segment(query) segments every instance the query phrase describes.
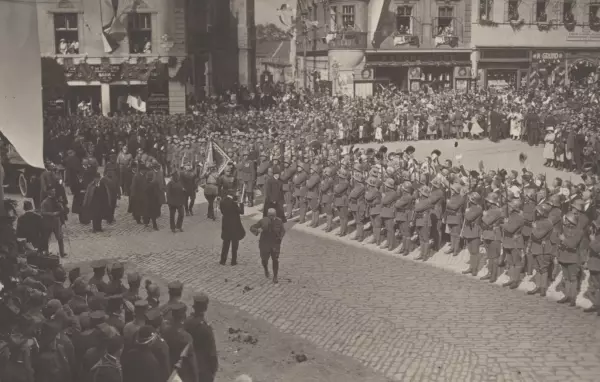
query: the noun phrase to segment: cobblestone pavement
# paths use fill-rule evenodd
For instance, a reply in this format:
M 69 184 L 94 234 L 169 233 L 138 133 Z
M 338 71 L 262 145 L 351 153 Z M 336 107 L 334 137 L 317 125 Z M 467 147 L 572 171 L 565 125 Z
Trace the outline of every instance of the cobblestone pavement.
M 414 262 L 415 255 L 399 257 L 371 246 L 352 243 L 291 222 L 282 248 L 280 284 L 274 285 L 262 275 L 257 249 L 257 238 L 249 234 L 240 245 L 240 258 L 238 267 L 219 266 L 220 222 L 205 220 L 206 206 L 198 205 L 196 216 L 186 219 L 183 233 L 172 234 L 168 228 L 166 207 L 159 222 L 160 232 L 138 225 L 125 213 L 126 202 L 121 202 L 115 223 L 100 234 L 91 234 L 91 226 L 81 228 L 74 217 L 68 223 L 70 263 L 101 258 L 122 258 L 168 280 L 179 279 L 190 289 L 206 291 L 214 298 L 265 320 L 284 332 L 305 338 L 321 348 L 352 357 L 394 380 L 426 381 L 597 381 L 600 374 L 600 317 L 587 315 L 580 310 L 557 305 L 550 299 L 528 296 L 521 291 L 510 290 L 457 274 L 466 265 L 466 253 L 454 258 L 437 253 L 428 264 Z M 246 231 L 256 216 L 244 217 Z

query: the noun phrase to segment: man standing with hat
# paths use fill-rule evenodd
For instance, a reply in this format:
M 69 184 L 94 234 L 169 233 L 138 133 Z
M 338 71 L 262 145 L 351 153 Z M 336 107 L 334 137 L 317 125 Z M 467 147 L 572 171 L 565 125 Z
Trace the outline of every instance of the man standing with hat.
M 450 247 L 446 252 L 447 254 L 451 254 L 456 257 L 460 251 L 461 230 L 462 230 L 463 217 L 465 198 L 461 193 L 461 187 L 459 183 L 453 183 L 450 188 L 451 192 L 451 196 L 446 204 L 445 217 L 445 221 L 447 225 L 451 240 L 450 243 Z
M 414 189 L 412 184 L 409 180 L 405 180 L 403 184 L 398 189 L 398 194 L 401 195 L 394 204 L 395 213 L 395 217 L 394 219 L 398 225 L 400 235 L 402 239 L 401 248 L 401 254 L 405 256 L 411 252 L 412 248 L 411 234 L 412 212 L 414 201 L 413 195 L 414 193 Z
M 318 164 L 314 164 L 310 166 L 310 176 L 306 183 L 306 203 L 311 211 L 311 222 L 310 227 L 316 228 L 319 224 L 320 205 L 319 194 L 319 188 L 321 181 L 320 173 L 320 169 Z
M 170 309 L 172 316 L 170 323 L 162 333 L 163 337 L 169 348 L 169 352 L 172 370 L 178 369 L 178 375 L 183 382 L 198 382 L 198 368 L 193 341 L 192 337 L 184 328 L 184 324 L 186 317 L 187 306 L 183 302 L 178 302 L 171 305 Z
M 249 158 L 249 152 L 246 150 L 243 151 L 242 158 L 238 172 L 240 180 L 243 184 L 244 194 L 240 196 L 242 198 L 241 202 L 243 203 L 246 202 L 250 208 L 253 206 L 254 196 L 254 186 L 257 179 L 256 166 L 255 162 Z
M 516 289 L 520 285 L 521 279 L 521 272 L 523 268 L 523 260 L 524 240 L 521 232 L 525 224 L 525 220 L 521 212 L 522 203 L 520 199 L 514 199 L 509 202 L 509 215 L 507 221 L 502 225 L 503 235 L 502 242 L 504 250 L 506 254 L 508 267 L 507 272 L 510 278 L 508 282 L 504 284 L 512 289 Z
M 578 285 L 581 274 L 581 267 L 584 263 L 584 257 L 587 250 L 587 242 L 584 231 L 578 227 L 578 216 L 571 212 L 564 216 L 563 223 L 563 231 L 559 236 L 560 243 L 557 256 L 555 261 L 561 266 L 565 286 L 564 297 L 557 303 L 569 303 L 571 307 L 576 305 L 576 300 L 578 292 Z
M 192 337 L 198 370 L 198 382 L 213 382 L 218 368 L 218 359 L 215 338 L 213 328 L 206 322 L 205 315 L 209 303 L 209 299 L 207 295 L 203 293 L 198 293 L 193 298 L 193 314 L 185 321 L 184 328 Z
M 104 281 L 104 277 L 106 272 L 106 261 L 102 260 L 98 260 L 93 262 L 92 262 L 91 266 L 93 271 L 93 275 L 88 282 L 88 285 L 95 288 L 97 292 L 105 293 L 109 285 Z
M 277 165 L 272 168 L 273 176 L 269 176 L 265 185 L 265 199 L 263 211 L 263 217 L 267 216 L 267 210 L 273 208 L 276 212 L 278 217 L 285 223 L 286 219 L 284 209 L 284 196 L 283 183 L 280 178 L 280 169 Z
M 222 227 L 221 238 L 223 242 L 222 246 L 220 264 L 225 265 L 229 251 L 230 245 L 232 254 L 231 265 L 233 266 L 237 265 L 237 254 L 239 243 L 245 236 L 245 231 L 241 221 L 241 216 L 242 212 L 236 198 L 234 191 L 231 189 L 227 196 L 220 201 L 220 208 L 222 215 Z
M 296 200 L 296 204 L 299 208 L 299 223 L 301 224 L 305 223 L 307 208 L 305 196 L 307 191 L 305 185 L 309 177 L 309 176 L 306 170 L 307 166 L 303 163 L 298 163 L 297 167 L 297 171 L 293 178 L 294 187 L 294 191 L 293 196 Z
M 270 258 L 272 260 L 273 274 L 273 283 L 278 283 L 279 258 L 281 247 L 281 242 L 285 234 L 285 230 L 283 221 L 277 217 L 275 209 L 272 208 L 267 211 L 267 217 L 264 217 L 259 221 L 250 227 L 251 231 L 256 235 L 260 234 L 259 247 L 262 265 L 264 269 L 266 278 L 270 277 L 268 269 L 268 263 Z
M 395 190 L 396 186 L 395 182 L 393 178 L 387 178 L 384 184 L 381 202 L 380 216 L 382 220 L 382 225 L 386 231 L 387 239 L 384 247 L 391 251 L 395 248 L 396 230 L 395 211 L 394 204 L 398 198 L 398 195 Z
M 364 178 L 361 172 L 355 172 L 353 179 L 353 187 L 348 196 L 348 204 L 349 210 L 352 214 L 356 227 L 356 233 L 353 239 L 361 242 L 364 238 L 364 222 L 366 210 L 366 202 L 364 196 L 365 196 L 366 188 L 364 184 Z
M 482 214 L 481 225 L 482 233 L 481 237 L 484 242 L 488 261 L 488 274 L 481 279 L 483 280 L 489 280 L 490 284 L 496 282 L 499 275 L 499 269 L 501 261 L 501 250 L 502 236 L 500 226 L 505 215 L 505 211 L 502 207 L 498 195 L 492 192 L 487 195 L 486 201 L 488 205 L 488 209 Z M 470 268 L 466 270 L 462 274 L 472 274 L 477 275 L 479 268 L 479 250 L 476 254 L 470 251 Z

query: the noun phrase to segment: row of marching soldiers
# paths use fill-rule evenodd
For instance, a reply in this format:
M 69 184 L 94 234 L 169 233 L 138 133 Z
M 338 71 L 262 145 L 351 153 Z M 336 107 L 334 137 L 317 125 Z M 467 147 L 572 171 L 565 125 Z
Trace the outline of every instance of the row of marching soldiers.
M 97 261 L 92 264 L 94 274 L 89 280 L 80 275 L 79 267 L 67 272 L 58 264 L 49 271 L 29 273 L 25 279 L 24 286 L 38 290 L 40 297 L 36 303 L 31 299 L 26 304 L 37 304 L 28 310 L 26 323 L 20 331 L 23 335 L 22 340 L 11 336 L 11 346 L 0 348 L 0 380 L 5 381 L 86 382 L 212 382 L 217 371 L 218 362 L 213 329 L 204 319 L 209 300 L 203 292 L 193 296 L 193 311 L 188 312 L 188 307 L 181 300 L 184 285 L 176 280 L 168 284 L 168 300 L 161 304 L 161 288 L 147 280 L 143 285 L 141 276 L 134 272 L 126 275 L 124 266 L 117 262 L 108 267 L 105 261 Z M 145 286 L 146 292 L 140 290 Z
M 527 293 L 545 296 L 551 284 L 562 271 L 562 279 L 556 288 L 565 294 L 559 302 L 574 305 L 585 276 L 584 269 L 589 269 L 589 287 L 583 296 L 594 303 L 587 311 L 600 311 L 600 236 L 595 235 L 600 224 L 597 213 L 599 188 L 590 168 L 584 183 L 575 185 L 558 177 L 549 185 L 542 173 L 536 176 L 529 171 L 485 171 L 481 162 L 479 170 L 468 171 L 462 166 L 453 166 L 449 159 L 441 163 L 439 150 L 435 150 L 420 164 L 414 157 L 414 146 L 388 154 L 385 146 L 378 151 L 353 149 L 341 156 L 337 150 L 326 147 L 322 150 L 311 152 L 301 148 L 280 160 L 278 154 L 270 161 L 268 154 L 262 154 L 257 166 L 259 173 L 254 177 L 239 177 L 246 190 L 253 188 L 253 179 L 263 179 L 255 185 L 265 184 L 268 177 L 274 177 L 282 182 L 283 200 L 272 200 L 267 189 L 266 201 L 288 220 L 297 209 L 299 223 L 306 223 L 315 228 L 321 225 L 321 213 L 326 215 L 325 232 L 332 232 L 335 218 L 339 218 L 339 236 L 347 236 L 352 221 L 356 228 L 353 239 L 362 242 L 370 236 L 371 243 L 407 255 L 418 247 L 418 260 L 427 261 L 448 242 L 445 254 L 457 256 L 464 247 L 469 251 L 469 263 L 463 274 L 477 275 L 486 262 L 488 272 L 482 279 L 494 283 L 505 271 L 509 279 L 503 286 L 517 289 L 526 275 L 531 275 L 536 287 Z

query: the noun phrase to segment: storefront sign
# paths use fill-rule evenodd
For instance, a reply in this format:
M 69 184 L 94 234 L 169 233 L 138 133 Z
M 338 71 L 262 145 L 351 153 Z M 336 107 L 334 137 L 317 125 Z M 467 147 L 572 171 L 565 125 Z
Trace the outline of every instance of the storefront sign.
M 556 60 L 562 60 L 565 58 L 565 54 L 562 52 L 537 52 L 532 55 L 532 60 L 535 62 L 543 61 Z
M 67 81 L 82 81 L 89 82 L 98 81 L 102 83 L 110 83 L 118 81 L 148 81 L 150 76 L 154 75 L 156 76 L 164 73 L 164 64 L 152 62 L 145 64 L 130 64 L 126 63 L 120 64 L 88 64 L 84 62 L 74 65 L 64 65 L 65 77 Z M 161 69 L 157 70 L 157 65 Z
M 146 110 L 147 114 L 169 114 L 169 98 L 167 94 L 151 94 L 148 98 L 146 105 Z
M 414 64 L 420 62 L 450 62 L 463 61 L 470 62 L 470 53 L 455 53 L 451 54 L 429 53 L 417 53 L 403 54 L 368 54 L 366 58 L 366 62 L 393 62 L 397 63 L 401 62 Z
M 587 42 L 588 41 L 600 41 L 600 32 L 589 32 L 585 33 L 577 32 L 573 32 L 568 34 L 566 40 L 569 41 Z

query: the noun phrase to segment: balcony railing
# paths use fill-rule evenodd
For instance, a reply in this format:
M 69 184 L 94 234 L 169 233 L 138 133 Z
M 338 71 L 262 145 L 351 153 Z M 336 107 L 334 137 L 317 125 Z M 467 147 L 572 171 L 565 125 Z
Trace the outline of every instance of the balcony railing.
M 451 47 L 457 47 L 462 39 L 462 35 L 463 31 L 462 24 L 458 18 L 452 17 L 437 17 L 433 19 L 432 30 L 432 35 L 434 39 L 434 47 L 441 47 L 447 46 Z
M 330 49 L 367 49 L 367 33 L 363 32 L 350 30 L 351 31 L 341 31 L 333 32 L 329 33 L 326 37 L 326 41 L 328 44 Z

